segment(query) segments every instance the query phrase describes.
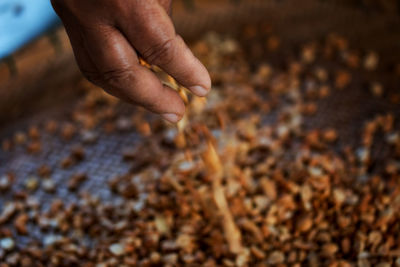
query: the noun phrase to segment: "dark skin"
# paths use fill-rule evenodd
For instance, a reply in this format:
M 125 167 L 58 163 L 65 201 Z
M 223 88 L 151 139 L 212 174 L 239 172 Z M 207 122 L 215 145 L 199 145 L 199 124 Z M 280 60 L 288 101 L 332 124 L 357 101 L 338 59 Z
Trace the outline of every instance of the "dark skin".
M 199 96 L 205 96 L 211 88 L 211 81 L 207 70 L 192 53 L 180 36 L 177 35 L 169 15 L 172 0 L 52 0 L 52 5 L 64 24 L 72 45 L 78 66 L 87 79 L 99 86 L 109 93 L 130 103 L 142 106 L 151 111 L 160 115 L 169 122 L 176 123 L 181 119 L 185 111 L 184 103 L 176 91 L 162 84 L 152 72 L 139 64 L 139 56 L 149 63 L 158 66 L 173 77 L 181 84 Z

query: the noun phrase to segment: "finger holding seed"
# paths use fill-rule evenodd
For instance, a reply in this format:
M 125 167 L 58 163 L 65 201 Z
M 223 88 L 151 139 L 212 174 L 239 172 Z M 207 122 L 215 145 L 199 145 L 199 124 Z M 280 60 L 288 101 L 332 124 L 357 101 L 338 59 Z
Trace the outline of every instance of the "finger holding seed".
M 159 79 L 150 70 L 139 64 L 139 56 L 152 65 L 157 65 L 198 96 L 205 96 L 210 89 L 211 85 L 210 77 L 206 69 L 187 47 L 182 38 L 177 35 L 169 15 L 170 11 L 170 1 L 166 0 L 136 1 L 108 0 L 90 0 L 86 1 L 72 0 L 52 0 L 52 4 L 63 22 L 70 39 L 78 65 L 88 80 L 101 87 L 111 94 L 128 102 L 142 106 L 151 111 L 161 115 L 166 120 L 175 123 L 181 119 L 185 111 L 184 103 L 177 92 L 161 83 Z

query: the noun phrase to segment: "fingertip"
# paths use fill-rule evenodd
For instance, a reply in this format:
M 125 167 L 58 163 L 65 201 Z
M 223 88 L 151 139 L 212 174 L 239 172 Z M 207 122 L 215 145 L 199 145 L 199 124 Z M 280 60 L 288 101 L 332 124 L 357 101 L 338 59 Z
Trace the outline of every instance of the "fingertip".
M 209 91 L 209 89 L 207 89 L 202 86 L 201 86 L 195 85 L 197 86 L 192 86 L 188 88 L 188 89 L 196 95 L 202 97 L 207 95 Z
M 163 113 L 165 114 L 161 114 L 162 118 L 166 120 L 171 123 L 175 123 L 174 124 L 180 121 L 182 117 L 183 116 L 176 115 L 178 114 L 170 113 Z
M 195 85 L 191 85 L 187 87 L 190 91 L 197 95 L 202 97 L 207 95 L 211 89 L 211 79 L 208 71 L 204 65 L 196 58 L 195 57 L 196 67 L 196 71 L 194 75 L 190 79 L 193 83 L 193 81 L 197 81 L 198 82 L 193 84 Z

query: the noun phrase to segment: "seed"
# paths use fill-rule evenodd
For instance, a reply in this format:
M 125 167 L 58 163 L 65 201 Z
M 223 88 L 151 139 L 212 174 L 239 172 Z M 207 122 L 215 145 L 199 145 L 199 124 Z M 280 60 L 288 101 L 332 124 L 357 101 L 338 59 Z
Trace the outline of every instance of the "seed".
M 260 184 L 263 190 L 267 197 L 271 200 L 275 200 L 277 197 L 277 193 L 276 186 L 275 182 L 265 177 L 260 180 Z
M 268 263 L 273 265 L 278 264 L 284 263 L 285 259 L 285 255 L 280 251 L 272 251 L 268 257 L 267 261 Z
M 137 128 L 138 132 L 144 136 L 150 136 L 152 132 L 151 129 L 150 124 L 146 122 L 143 122 L 136 125 L 136 130 Z
M 28 136 L 32 139 L 36 140 L 40 138 L 40 135 L 39 130 L 37 126 L 31 126 L 28 131 Z
M 383 95 L 384 91 L 382 84 L 378 83 L 379 82 L 375 82 L 371 84 L 370 89 L 371 93 L 375 96 L 377 97 L 381 97 Z
M 337 133 L 335 129 L 329 129 L 325 131 L 324 130 L 323 137 L 326 142 L 327 142 L 331 143 L 336 141 L 337 139 Z
M 45 125 L 45 129 L 48 133 L 52 134 L 55 133 L 58 127 L 58 126 L 57 122 L 53 120 L 48 120 L 50 121 L 47 121 Z
M 372 71 L 376 69 L 379 61 L 379 59 L 378 55 L 374 52 L 370 52 L 365 56 L 364 61 L 364 68 L 367 70 Z
M 332 243 L 328 243 L 328 244 L 323 245 L 322 250 L 322 252 L 321 250 L 323 256 L 330 258 L 334 257 L 334 256 L 338 250 L 338 246 L 336 244 Z
M 350 73 L 346 71 L 342 70 L 340 71 L 338 71 L 336 75 L 335 84 L 336 88 L 341 89 L 343 89 L 347 87 L 350 83 L 352 78 L 351 77 Z
M 98 138 L 98 134 L 96 132 L 87 130 L 85 130 L 81 132 L 81 138 L 83 143 L 88 144 L 92 144 L 96 143 L 96 142 Z
M 125 253 L 124 246 L 118 243 L 116 243 L 109 246 L 109 251 L 113 254 L 117 256 L 120 256 L 124 254 Z
M 157 229 L 160 234 L 168 234 L 170 229 L 164 217 L 160 216 L 157 216 L 155 220 L 155 224 Z
M 129 131 L 132 126 L 132 122 L 129 118 L 123 117 L 121 118 L 119 118 L 116 122 L 116 126 L 117 130 L 122 131 Z
M 14 142 L 19 145 L 26 143 L 27 139 L 26 134 L 22 132 L 18 132 L 14 134 Z
M 68 189 L 72 191 L 77 190 L 81 183 L 83 183 L 87 178 L 86 174 L 82 173 L 77 173 L 79 174 L 75 174 L 69 179 L 68 184 Z
M 307 215 L 303 216 L 297 221 L 296 226 L 297 231 L 302 232 L 306 232 L 310 230 L 313 225 L 313 221 L 311 217 Z
M 8 175 L 1 175 L 0 178 L 0 191 L 8 191 L 11 187 L 12 184 L 10 179 Z
M 162 257 L 162 261 L 167 264 L 176 265 L 178 259 L 178 255 L 174 253 L 170 254 L 168 254 Z
M 267 49 L 271 51 L 275 51 L 279 48 L 280 44 L 280 40 L 279 38 L 275 36 L 272 36 L 267 39 Z
M 8 139 L 6 139 L 2 141 L 2 147 L 3 151 L 5 151 L 6 152 L 11 150 L 12 146 L 12 141 Z
M 15 245 L 14 241 L 13 239 L 8 237 L 9 238 L 4 238 L 0 240 L 0 247 L 7 251 L 13 250 Z
M 83 148 L 84 147 L 78 146 L 72 149 L 71 155 L 74 160 L 78 161 L 82 161 L 84 159 L 85 155 L 85 152 Z
M 15 219 L 14 225 L 19 234 L 26 235 L 28 233 L 26 224 L 27 224 L 29 218 L 27 214 L 25 213 L 21 214 Z
M 39 176 L 45 178 L 45 177 L 49 177 L 51 173 L 51 168 L 44 164 L 42 165 L 38 168 L 37 172 Z
M 42 186 L 44 191 L 48 193 L 54 193 L 56 188 L 55 187 L 55 182 L 51 179 L 44 179 L 42 182 Z
M 266 256 L 264 252 L 265 251 L 263 251 L 259 248 L 255 246 L 252 246 L 250 250 L 251 250 L 252 254 L 258 259 L 264 259 Z
M 28 153 L 39 153 L 37 152 L 41 151 L 41 149 L 42 147 L 40 142 L 38 141 L 35 141 L 28 143 L 27 148 Z
M 65 168 L 64 169 L 71 167 L 73 165 L 74 161 L 70 156 L 63 158 L 60 164 L 61 168 Z
M 39 184 L 39 180 L 35 177 L 31 177 L 29 178 L 25 181 L 25 185 L 26 189 L 31 190 L 29 191 L 33 191 L 37 189 Z
M 70 140 L 74 136 L 76 132 L 76 128 L 73 124 L 69 123 L 65 124 L 64 124 L 61 129 L 61 136 L 66 140 Z

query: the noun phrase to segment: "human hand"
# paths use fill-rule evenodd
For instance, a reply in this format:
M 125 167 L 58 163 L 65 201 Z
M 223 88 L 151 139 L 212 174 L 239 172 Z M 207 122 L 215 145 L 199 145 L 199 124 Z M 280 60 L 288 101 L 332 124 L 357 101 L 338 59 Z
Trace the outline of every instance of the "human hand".
M 139 64 L 138 55 L 150 64 L 158 66 L 173 77 L 181 84 L 199 96 L 205 96 L 211 88 L 211 80 L 206 69 L 185 44 L 181 37 L 177 35 L 169 15 L 171 0 L 51 0 L 53 7 L 62 20 L 70 39 L 79 68 L 88 80 L 101 87 L 107 92 L 128 102 L 142 106 L 151 111 L 159 114 L 165 119 L 174 123 L 181 119 L 185 111 L 184 103 L 175 90 L 163 85 L 154 73 Z

